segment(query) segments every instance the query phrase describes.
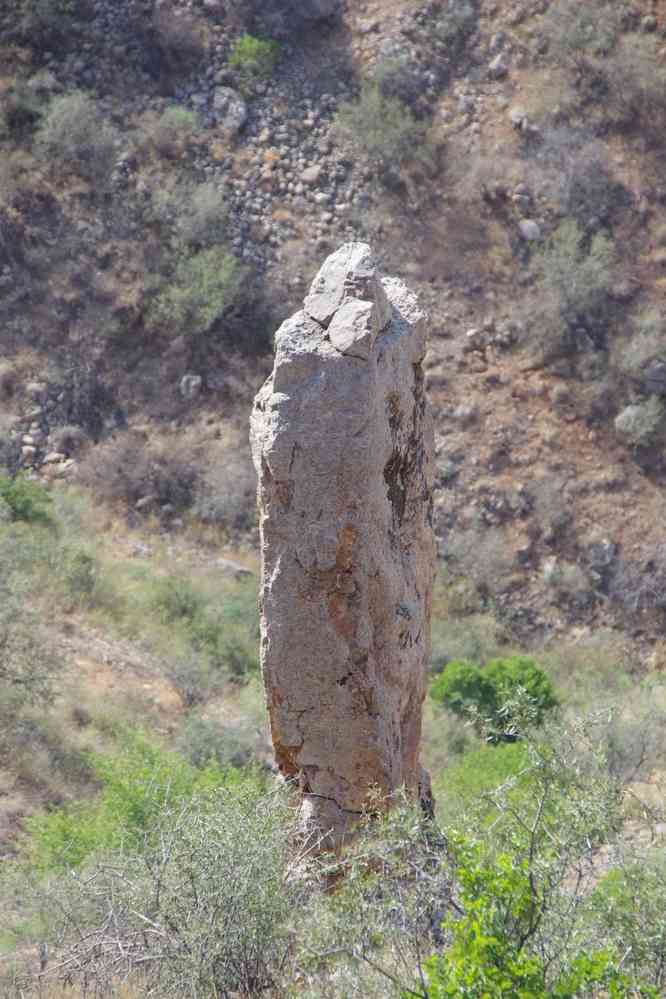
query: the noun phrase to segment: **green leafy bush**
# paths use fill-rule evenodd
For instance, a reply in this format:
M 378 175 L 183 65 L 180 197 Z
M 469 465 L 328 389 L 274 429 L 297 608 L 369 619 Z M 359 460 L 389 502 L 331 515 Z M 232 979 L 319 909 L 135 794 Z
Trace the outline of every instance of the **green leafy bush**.
M 642 370 L 651 360 L 666 361 L 666 322 L 661 312 L 653 307 L 640 312 L 634 320 L 632 334 L 627 338 L 612 344 L 611 355 L 613 366 L 623 373 L 637 379 L 641 376 Z
M 234 257 L 223 247 L 216 246 L 181 258 L 177 262 L 174 273 L 159 293 L 151 311 L 152 323 L 158 325 L 163 324 L 172 330 L 191 336 L 205 334 L 237 301 L 241 291 L 242 276 L 240 266 Z
M 428 148 L 426 136 L 427 128 L 425 124 L 417 120 L 406 105 L 398 98 L 385 96 L 378 83 L 366 81 L 363 85 L 358 99 L 340 106 L 335 123 L 338 130 L 352 140 L 359 149 L 383 168 L 387 168 L 392 164 L 399 166 L 408 160 L 428 157 Z
M 0 498 L 9 509 L 12 520 L 33 523 L 48 523 L 51 519 L 49 511 L 51 500 L 49 494 L 42 486 L 19 475 L 14 478 L 0 476 Z
M 447 664 L 442 672 L 433 682 L 430 689 L 430 696 L 453 712 L 460 715 L 466 714 L 473 704 L 484 717 L 496 708 L 493 685 L 488 681 L 482 668 L 475 664 L 465 661 L 454 661 Z
M 105 121 L 92 98 L 78 90 L 52 99 L 37 134 L 36 147 L 45 159 L 59 161 L 91 181 L 103 182 L 113 166 L 116 141 L 116 131 Z
M 632 446 L 637 447 L 649 446 L 657 441 L 663 434 L 666 427 L 666 408 L 662 400 L 658 396 L 652 395 L 644 402 L 633 404 L 626 407 L 619 413 L 615 420 L 615 429 L 619 436 Z
M 613 277 L 614 247 L 609 237 L 601 233 L 594 235 L 588 245 L 583 231 L 575 221 L 568 219 L 561 223 L 544 249 L 541 259 L 542 280 L 547 293 L 551 295 L 565 323 L 572 327 L 578 324 L 593 324 L 603 318 L 608 304 Z
M 430 693 L 433 699 L 458 715 L 469 715 L 472 711 L 479 721 L 487 721 L 496 736 L 511 737 L 516 718 L 510 703 L 521 693 L 528 698 L 533 722 L 540 724 L 547 712 L 557 705 L 557 701 L 550 679 L 531 657 L 514 656 L 490 661 L 484 668 L 466 661 L 450 662 L 432 683 Z
M 290 956 L 294 943 L 291 927 L 294 915 L 306 907 L 313 885 L 307 874 L 307 857 L 298 849 L 295 816 L 284 793 L 261 793 L 256 781 L 246 781 L 231 789 L 215 789 L 180 807 L 174 802 L 159 815 L 154 844 L 140 853 L 130 848 L 84 870 L 84 876 L 54 881 L 46 900 L 51 902 L 51 923 L 64 977 L 99 995 L 114 993 L 119 978 L 136 984 L 141 995 L 148 984 L 151 992 L 167 999 L 226 997 L 254 997 L 290 994 Z M 88 931 L 79 932 L 84 917 Z
M 652 35 L 632 33 L 621 37 L 614 51 L 603 67 L 608 86 L 608 97 L 604 104 L 604 109 L 615 124 L 630 127 L 640 126 L 642 134 L 655 134 L 660 138 L 666 117 L 666 69 L 663 64 L 659 39 Z
M 177 105 L 168 108 L 155 120 L 146 126 L 145 133 L 147 138 L 153 145 L 159 154 L 169 158 L 174 158 L 180 155 L 188 143 L 193 139 L 200 127 L 200 120 L 195 113 Z
M 102 789 L 98 799 L 27 818 L 25 825 L 28 835 L 25 845 L 26 853 L 36 867 L 45 870 L 76 866 L 95 851 L 123 846 L 137 848 L 151 835 L 157 818 L 166 808 L 184 805 L 196 795 L 238 781 L 238 775 L 211 762 L 202 770 L 193 767 L 178 754 L 159 747 L 140 734 L 126 733 L 122 752 L 107 755 L 91 753 L 89 760 Z
M 229 65 L 238 71 L 245 80 L 270 78 L 280 57 L 280 47 L 278 43 L 272 40 L 259 38 L 245 33 L 237 39 L 232 47 L 229 58 Z
M 182 577 L 168 577 L 156 581 L 152 598 L 153 604 L 165 622 L 170 623 L 183 619 L 191 622 L 201 611 L 203 606 L 203 598 L 200 592 L 186 579 Z
M 543 20 L 542 29 L 544 37 L 548 42 L 551 55 L 555 62 L 580 70 L 585 68 L 590 60 L 606 55 L 613 50 L 621 29 L 619 5 L 612 0 L 592 0 L 582 5 L 575 0 L 558 0 L 549 7 Z
M 601 989 L 614 999 L 656 995 L 649 987 L 639 986 L 622 972 L 620 958 L 609 949 L 583 950 L 571 958 L 554 974 L 544 958 L 530 949 L 529 944 L 543 915 L 535 889 L 534 878 L 528 860 L 517 864 L 515 855 L 501 854 L 488 858 L 480 848 L 459 839 L 456 844 L 456 874 L 460 889 L 462 916 L 449 918 L 444 924 L 451 936 L 451 943 L 444 955 L 433 958 L 426 966 L 428 974 L 428 996 L 434 999 L 504 999 L 508 996 L 519 996 L 523 999 L 574 999 L 596 993 Z
M 180 732 L 177 744 L 178 751 L 195 766 L 203 767 L 212 760 L 222 767 L 232 766 L 239 767 L 247 765 L 252 758 L 256 737 L 248 728 L 228 725 L 192 713 Z
M 218 187 L 212 181 L 193 185 L 181 184 L 171 191 L 157 192 L 154 197 L 155 214 L 160 221 L 171 229 L 176 240 L 181 240 L 190 246 L 208 247 L 223 241 L 226 231 L 228 213 L 224 198 Z
M 245 680 L 258 669 L 258 622 L 254 581 L 246 584 L 241 583 L 221 601 L 212 599 L 181 576 L 157 580 L 151 596 L 151 603 L 165 624 L 178 629 L 186 640 L 189 651 L 179 656 L 167 669 L 169 677 L 189 705 L 203 701 L 222 687 L 229 679 Z
M 455 818 L 473 811 L 478 812 L 483 820 L 496 818 L 496 811 L 492 803 L 492 791 L 508 782 L 515 781 L 514 799 L 518 802 L 526 791 L 526 781 L 519 780 L 519 775 L 528 768 L 529 758 L 524 742 L 520 741 L 495 745 L 486 744 L 466 751 L 433 779 L 433 790 L 439 813 L 450 823 L 455 823 Z
M 446 44 L 449 51 L 455 53 L 462 45 L 469 34 L 474 30 L 477 20 L 476 10 L 470 0 L 451 0 L 436 16 L 434 23 L 434 31 L 437 38 Z
M 623 822 L 623 788 L 621 780 L 609 771 L 602 744 L 607 718 L 596 714 L 528 734 L 521 748 L 525 758 L 518 774 L 506 780 L 485 796 L 493 811 L 492 822 L 479 822 L 479 808 L 471 807 L 466 817 L 455 816 L 457 828 L 448 834 L 460 902 L 444 923 L 452 944 L 429 965 L 433 995 L 500 999 L 518 994 L 533 999 L 561 999 L 601 994 L 619 997 L 657 996 L 648 978 L 632 979 L 625 957 L 626 945 L 621 931 L 604 933 L 595 917 L 589 900 L 598 872 L 593 860 L 601 844 L 613 839 Z
M 592 908 L 600 923 L 600 928 L 608 937 L 621 939 L 626 953 L 626 967 L 642 977 L 656 989 L 663 990 L 666 985 L 666 905 L 664 901 L 664 879 L 666 875 L 666 855 L 663 849 L 656 849 L 639 862 L 631 861 L 609 872 L 601 879 L 592 896 Z
M 25 706 L 50 704 L 55 692 L 54 681 L 64 665 L 60 654 L 41 627 L 39 617 L 35 614 L 26 598 L 26 584 L 13 569 L 7 551 L 0 549 L 0 757 L 11 748 L 16 727 L 20 724 L 20 712 Z

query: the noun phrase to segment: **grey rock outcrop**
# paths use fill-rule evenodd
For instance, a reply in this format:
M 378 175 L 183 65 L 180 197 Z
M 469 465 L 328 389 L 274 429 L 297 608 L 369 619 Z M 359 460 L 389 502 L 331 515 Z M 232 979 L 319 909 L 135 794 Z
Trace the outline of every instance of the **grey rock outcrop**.
M 256 397 L 251 423 L 253 457 L 258 474 L 262 559 L 262 663 L 275 755 L 282 774 L 298 780 L 303 796 L 303 817 L 308 826 L 329 834 L 334 846 L 368 802 L 375 788 L 384 796 L 404 786 L 411 795 L 429 802 L 429 785 L 418 759 L 429 644 L 431 596 L 435 554 L 432 526 L 433 427 L 425 395 L 422 361 L 425 352 L 426 322 L 413 294 L 397 279 L 380 278 L 369 246 L 350 242 L 328 258 L 315 279 L 301 311 L 286 321 L 277 333 L 274 371 Z
M 236 135 L 244 126 L 248 118 L 247 106 L 243 98 L 232 88 L 225 86 L 218 86 L 215 91 L 213 98 L 213 111 L 221 128 L 231 135 Z

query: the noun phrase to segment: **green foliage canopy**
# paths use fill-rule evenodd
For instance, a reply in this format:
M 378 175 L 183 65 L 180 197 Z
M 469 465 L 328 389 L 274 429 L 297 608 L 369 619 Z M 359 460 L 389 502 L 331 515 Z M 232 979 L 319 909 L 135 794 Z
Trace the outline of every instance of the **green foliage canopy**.
M 515 720 L 509 704 L 520 692 L 524 692 L 532 709 L 534 723 L 540 724 L 547 712 L 556 706 L 557 701 L 553 687 L 548 677 L 533 659 L 522 655 L 492 660 L 484 667 L 462 660 L 449 663 L 431 685 L 430 695 L 433 699 L 458 715 L 467 715 L 474 713 L 480 722 L 487 721 L 497 737 L 509 737 Z

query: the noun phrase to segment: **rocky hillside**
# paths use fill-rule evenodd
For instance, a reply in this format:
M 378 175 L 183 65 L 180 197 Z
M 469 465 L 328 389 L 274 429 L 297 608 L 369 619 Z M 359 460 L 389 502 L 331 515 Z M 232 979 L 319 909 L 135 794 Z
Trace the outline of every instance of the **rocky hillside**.
M 2 332 L 0 450 L 8 469 L 85 483 L 103 500 L 124 505 L 132 523 L 156 514 L 165 532 L 202 520 L 253 542 L 253 477 L 247 454 L 246 423 L 250 399 L 269 368 L 271 334 L 297 303 L 322 257 L 346 239 L 365 239 L 376 249 L 385 268 L 416 285 L 433 321 L 426 382 L 436 414 L 438 461 L 436 525 L 451 608 L 462 615 L 493 611 L 505 640 L 529 646 L 575 630 L 612 629 L 631 642 L 644 664 L 661 662 L 666 552 L 659 536 L 666 435 L 666 329 L 661 315 L 666 253 L 666 209 L 659 167 L 666 106 L 666 5 L 659 3 L 447 0 L 251 4 L 224 0 L 24 0 L 0 4 L 1 98 L 0 232 Z

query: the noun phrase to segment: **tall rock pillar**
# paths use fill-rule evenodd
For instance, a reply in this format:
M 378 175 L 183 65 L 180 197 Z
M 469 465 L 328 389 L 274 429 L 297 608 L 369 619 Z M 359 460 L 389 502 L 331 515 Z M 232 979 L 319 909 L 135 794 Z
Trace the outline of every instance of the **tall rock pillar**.
M 374 789 L 386 795 L 404 786 L 412 797 L 429 798 L 428 780 L 419 763 L 422 704 L 425 692 L 435 551 L 431 519 L 433 428 L 425 393 L 422 367 L 427 322 L 413 295 L 399 280 L 380 277 L 369 246 L 350 242 L 331 255 L 322 266 L 300 311 L 283 323 L 277 334 L 274 372 L 256 396 L 251 422 L 252 451 L 258 474 L 262 548 L 261 655 L 275 756 L 281 773 L 300 782 L 304 819 L 337 842 L 364 807 Z

